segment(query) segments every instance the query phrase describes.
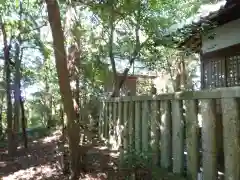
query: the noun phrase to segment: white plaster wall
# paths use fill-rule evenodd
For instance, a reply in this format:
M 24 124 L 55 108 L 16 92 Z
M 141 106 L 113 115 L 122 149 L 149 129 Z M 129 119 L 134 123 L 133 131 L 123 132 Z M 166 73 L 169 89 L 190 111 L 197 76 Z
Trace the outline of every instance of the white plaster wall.
M 237 19 L 237 20 L 229 22 L 230 23 L 225 24 L 214 29 L 210 32 L 207 34 L 202 36 L 202 49 L 203 53 L 215 51 L 220 49 L 240 43 L 240 19 Z M 214 39 L 208 39 L 209 36 L 215 33 Z

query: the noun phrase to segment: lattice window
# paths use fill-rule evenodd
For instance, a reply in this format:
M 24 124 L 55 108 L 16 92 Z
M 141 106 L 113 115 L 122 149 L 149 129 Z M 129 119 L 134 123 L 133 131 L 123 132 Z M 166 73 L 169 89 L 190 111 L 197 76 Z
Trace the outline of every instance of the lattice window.
M 239 86 L 240 84 L 240 55 L 237 55 L 229 57 L 226 58 L 227 72 L 227 85 L 228 87 L 235 86 Z
M 203 72 L 204 88 L 208 89 L 215 88 L 223 87 L 240 86 L 240 53 L 238 54 L 233 56 L 216 59 L 207 60 L 203 62 Z M 221 104 L 220 99 L 216 99 L 216 108 L 217 112 L 221 112 Z
M 221 60 L 217 60 L 214 59 L 210 60 L 206 60 L 203 65 L 204 75 L 204 88 L 210 89 L 211 88 L 223 87 L 225 83 L 224 77 L 225 78 L 224 74 L 224 70 L 223 65 L 224 65 L 224 61 L 220 59 Z

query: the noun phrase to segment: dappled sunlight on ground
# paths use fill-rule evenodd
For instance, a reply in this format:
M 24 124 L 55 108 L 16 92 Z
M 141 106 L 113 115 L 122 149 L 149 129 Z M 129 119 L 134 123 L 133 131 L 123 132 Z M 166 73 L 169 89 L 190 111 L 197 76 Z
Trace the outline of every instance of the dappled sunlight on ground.
M 4 149 L 1 149 L 0 156 L 0 179 L 5 180 L 66 180 L 69 178 L 63 175 L 61 171 L 59 162 L 60 158 L 58 155 L 57 146 L 57 142 L 59 141 L 60 133 L 56 132 L 44 138 L 38 139 L 32 139 L 32 143 L 29 143 L 29 148 L 26 150 L 23 148 L 18 149 L 17 155 L 13 158 L 8 157 Z M 125 180 L 129 176 L 136 175 L 136 180 L 147 180 L 152 179 L 152 169 L 130 169 L 132 168 L 120 169 L 118 167 L 118 159 L 119 153 L 115 150 L 109 150 L 107 146 L 103 142 L 95 141 L 97 142 L 89 145 L 86 149 L 86 160 L 85 157 L 86 172 L 81 179 L 84 180 Z M 167 179 L 170 180 L 181 180 L 174 178 Z
M 3 178 L 2 180 L 14 180 L 16 179 L 21 180 L 29 179 L 27 180 L 33 179 L 31 180 L 49 179 L 57 179 L 60 177 L 61 173 L 59 169 L 57 168 L 55 164 L 54 165 L 54 166 L 46 164 L 47 165 L 40 165 L 35 167 L 31 167 L 23 170 L 20 170 Z
M 15 157 L 11 158 L 6 154 L 5 149 L 2 149 L 0 153 L 0 177 L 4 180 L 41 180 L 39 179 L 48 180 L 64 180 L 69 178 L 64 176 L 61 171 L 59 162 L 60 158 L 58 155 L 57 146 L 61 133 L 60 131 L 56 131 L 50 135 L 43 138 L 37 139 L 32 139 L 27 150 L 22 147 L 18 148 L 18 151 Z M 90 148 L 87 149 L 87 172 L 82 179 L 89 180 L 104 180 L 109 179 L 109 172 L 113 172 L 117 169 L 116 166 L 118 154 L 117 151 L 110 151 L 102 142 L 97 142 L 97 144 L 91 144 Z

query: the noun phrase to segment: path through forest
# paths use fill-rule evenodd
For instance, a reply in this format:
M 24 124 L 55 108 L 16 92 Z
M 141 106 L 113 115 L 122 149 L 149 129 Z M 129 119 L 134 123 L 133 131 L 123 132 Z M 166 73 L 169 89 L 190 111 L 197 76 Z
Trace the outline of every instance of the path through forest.
M 61 172 L 59 160 L 60 160 L 57 149 L 57 143 L 61 133 L 55 132 L 52 134 L 44 138 L 32 141 L 27 151 L 23 148 L 19 148 L 17 154 L 13 159 L 7 156 L 5 149 L 1 149 L 0 156 L 0 177 L 4 180 L 16 180 L 14 179 L 23 180 L 38 180 L 42 179 L 47 180 L 60 180 L 68 179 Z M 107 178 L 114 170 L 117 167 L 113 165 L 116 164 L 116 153 L 108 151 L 106 147 L 104 147 L 102 143 L 93 145 L 91 149 L 88 152 L 88 160 L 87 167 L 88 173 L 86 174 L 84 179 L 89 179 L 87 180 L 96 179 L 109 179 Z
M 46 137 L 34 140 L 30 143 L 27 151 L 23 148 L 18 148 L 17 155 L 13 158 L 8 157 L 5 149 L 0 149 L 0 180 L 66 180 L 69 178 L 62 174 L 59 161 L 60 157 L 57 148 L 57 144 L 59 141 L 60 136 L 60 132 L 57 131 Z M 144 169 L 123 169 L 119 170 L 117 166 L 118 158 L 118 153 L 110 150 L 102 143 L 96 141 L 88 150 L 87 155 L 87 172 L 81 180 L 125 180 L 134 174 L 134 180 L 147 180 L 154 179 L 155 176 L 152 168 Z M 154 171 L 157 172 L 157 176 L 156 176 L 158 180 L 183 180 L 184 178 L 170 174 L 158 168 Z

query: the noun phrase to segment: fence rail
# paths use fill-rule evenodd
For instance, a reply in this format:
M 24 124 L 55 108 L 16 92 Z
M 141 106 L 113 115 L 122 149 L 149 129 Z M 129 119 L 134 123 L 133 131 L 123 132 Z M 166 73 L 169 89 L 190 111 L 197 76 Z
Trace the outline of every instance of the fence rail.
M 101 137 L 109 140 L 109 143 L 120 150 L 122 157 L 124 153 L 130 150 L 145 153 L 151 152 L 152 159 L 154 164 L 159 164 L 165 168 L 171 169 L 173 173 L 183 174 L 185 165 L 185 158 L 184 153 L 187 152 L 187 175 L 189 179 L 196 180 L 201 167 L 203 168 L 203 180 L 214 180 L 218 179 L 219 163 L 224 165 L 224 180 L 240 180 L 240 122 L 239 115 L 240 111 L 239 107 L 240 89 L 238 86 L 233 88 L 223 88 L 219 89 L 194 92 L 183 92 L 153 96 L 141 96 L 114 98 L 104 100 L 99 123 L 99 133 Z M 202 118 L 202 126 L 199 125 L 199 114 Z M 222 156 L 224 163 L 220 162 Z

